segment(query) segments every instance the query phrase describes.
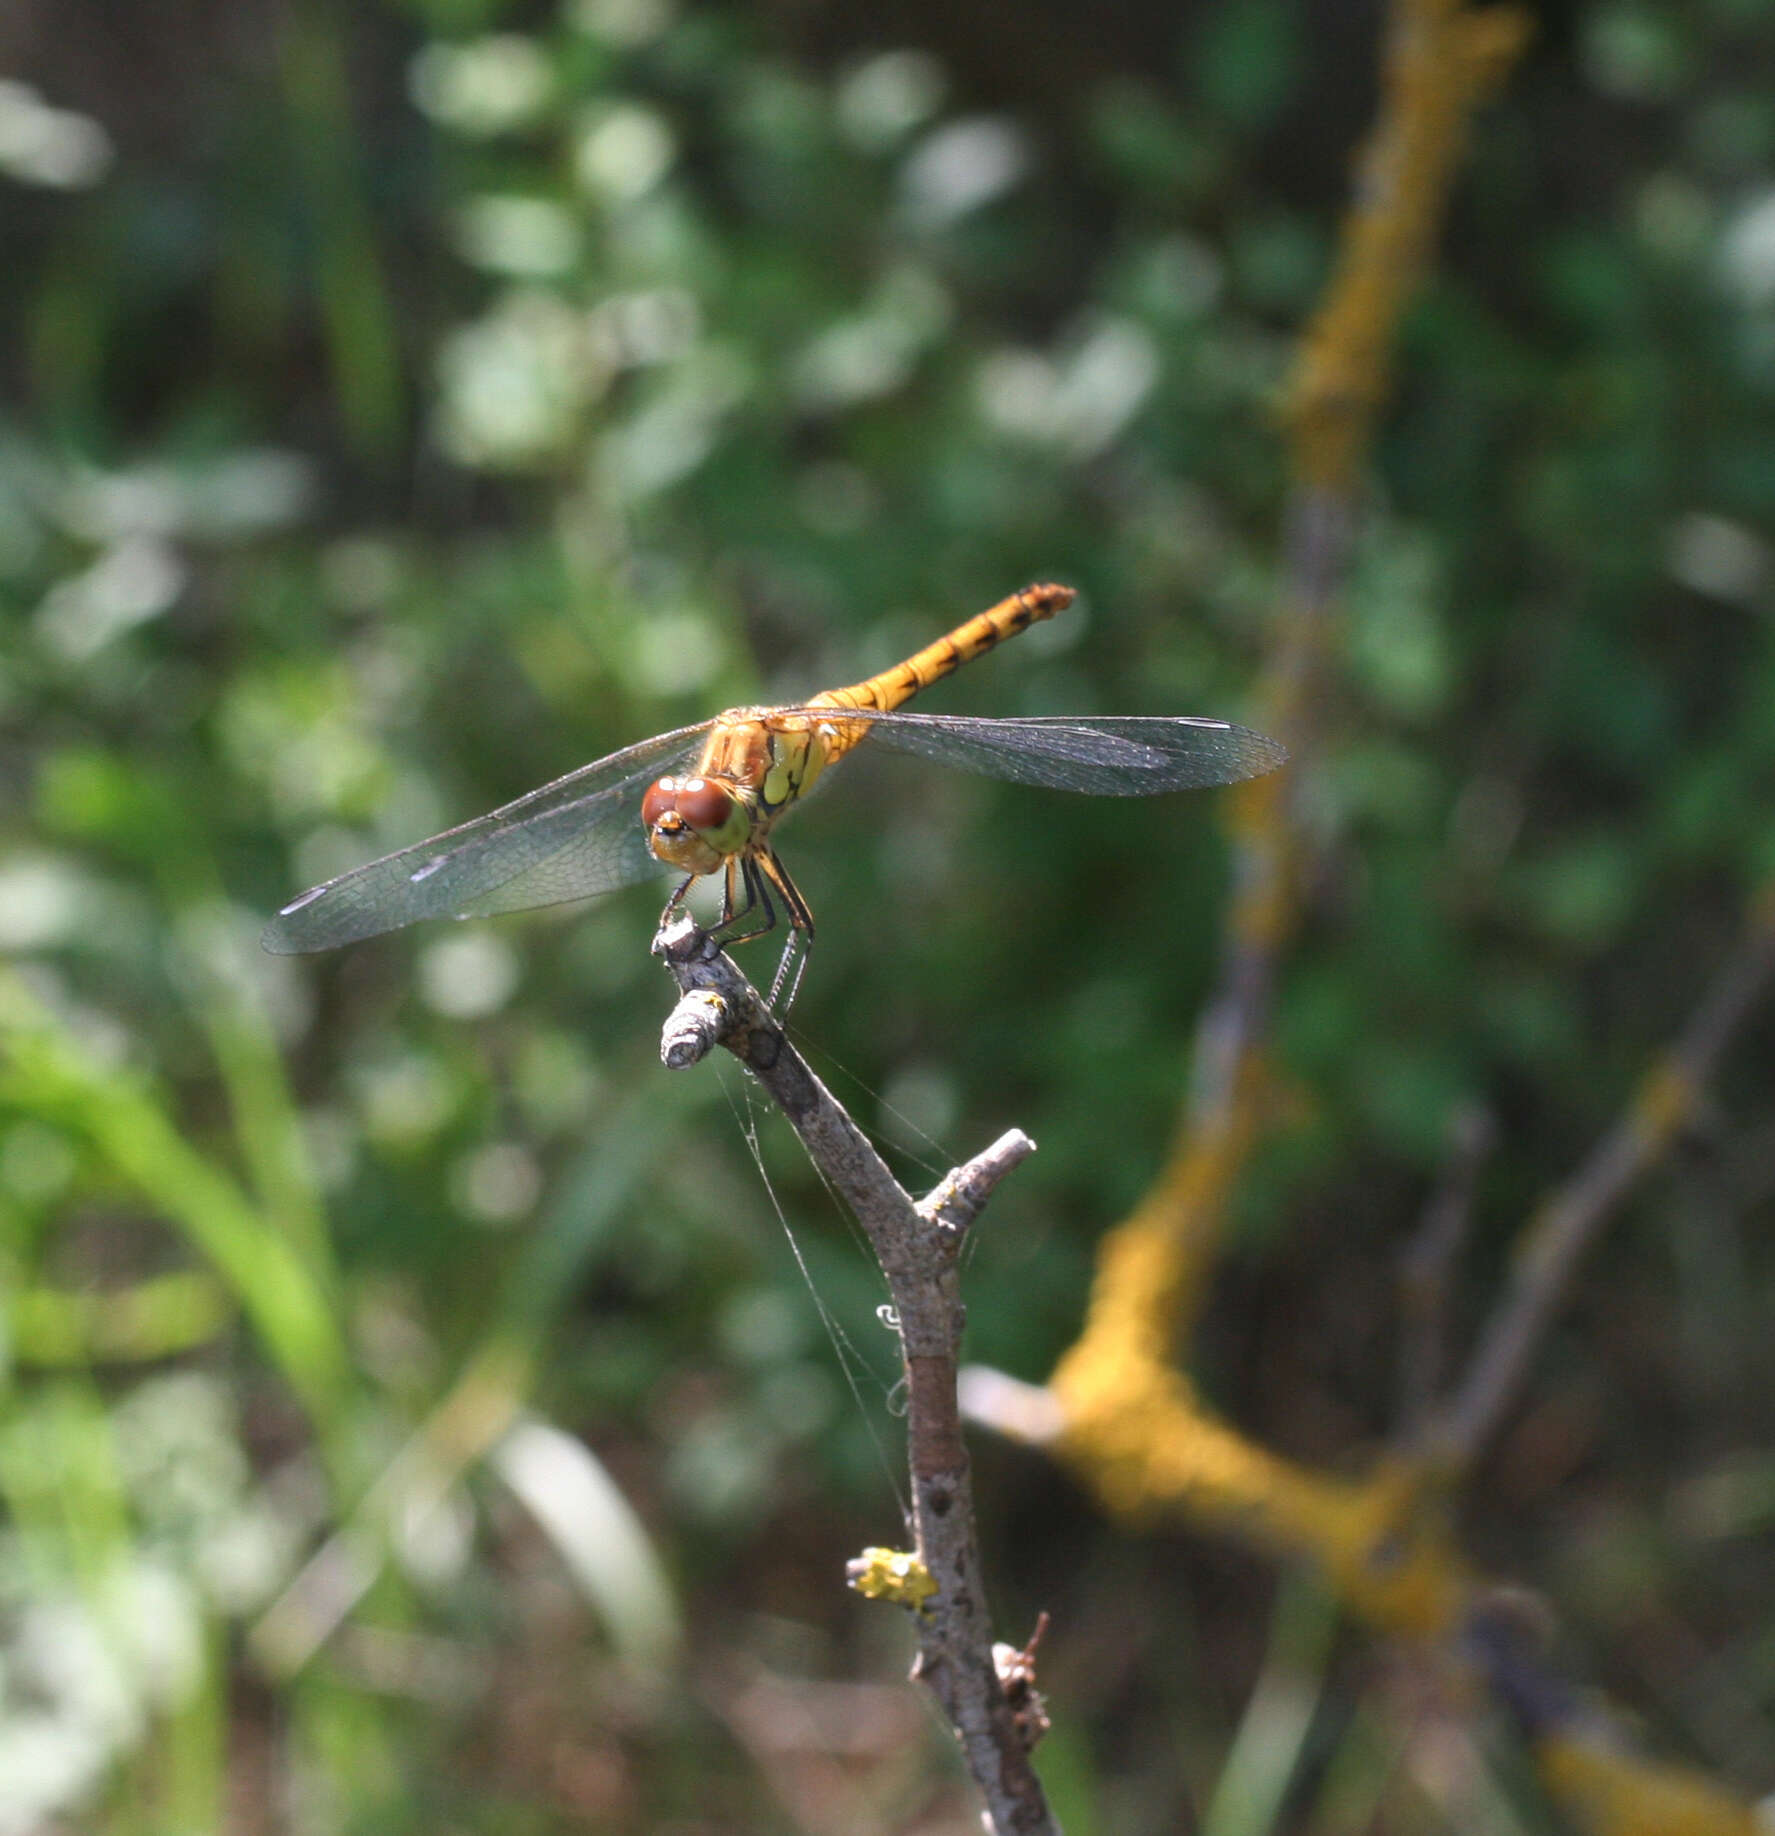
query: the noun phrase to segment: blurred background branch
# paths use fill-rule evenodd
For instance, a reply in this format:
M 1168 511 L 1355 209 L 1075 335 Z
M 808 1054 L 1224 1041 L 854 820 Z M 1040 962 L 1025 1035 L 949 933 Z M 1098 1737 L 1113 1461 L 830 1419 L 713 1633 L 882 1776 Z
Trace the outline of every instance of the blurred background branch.
M 1766 887 L 1752 900 L 1747 937 L 1720 967 L 1679 1040 L 1645 1073 L 1623 1116 L 1573 1176 L 1535 1211 L 1514 1249 L 1511 1289 L 1486 1325 L 1467 1370 L 1427 1438 L 1430 1459 L 1459 1475 L 1470 1469 L 1519 1394 L 1530 1364 L 1587 1251 L 1614 1216 L 1636 1181 L 1665 1155 L 1703 1106 L 1719 1060 L 1764 993 L 1775 964 L 1775 901 Z
M 1169 1163 L 1135 1213 L 1105 1240 L 1086 1328 L 1050 1379 L 1071 1425 L 1061 1447 L 1084 1475 L 1095 1478 L 1131 1432 L 1110 1433 L 1102 1416 L 1126 1397 L 1136 1442 L 1149 1430 L 1169 1445 L 1159 1458 L 1175 1465 L 1179 1446 L 1219 1447 L 1225 1431 L 1202 1436 L 1187 1427 L 1194 1403 L 1152 1414 L 1152 1387 L 1176 1385 L 1168 1369 L 1175 1346 L 1194 1322 L 1237 1183 L 1276 1096 L 1265 1056 L 1278 956 L 1296 922 L 1304 841 L 1299 800 L 1314 765 L 1309 716 L 1326 698 L 1327 629 L 1343 589 L 1374 413 L 1384 400 L 1399 320 L 1427 266 L 1473 108 L 1493 90 L 1526 40 L 1527 21 L 1513 10 L 1398 0 L 1387 31 L 1380 116 L 1357 163 L 1357 198 L 1348 215 L 1329 290 L 1304 337 L 1286 398 L 1293 474 L 1283 588 L 1259 699 L 1266 725 L 1292 748 L 1292 771 L 1242 786 L 1232 802 L 1233 892 L 1225 928 L 1221 980 L 1198 1031 L 1186 1118 Z M 1273 1462 L 1247 1462 L 1260 1490 L 1275 1483 Z M 1124 1481 L 1111 1488 L 1123 1509 L 1146 1501 Z M 1325 1510 L 1328 1545 L 1339 1512 Z

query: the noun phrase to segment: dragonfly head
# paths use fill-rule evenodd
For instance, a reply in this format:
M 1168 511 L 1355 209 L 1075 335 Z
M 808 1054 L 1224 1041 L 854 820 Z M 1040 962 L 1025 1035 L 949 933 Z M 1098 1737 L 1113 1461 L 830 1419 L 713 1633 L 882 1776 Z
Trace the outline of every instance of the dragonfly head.
M 713 872 L 728 857 L 743 848 L 750 834 L 750 821 L 743 803 L 724 785 L 710 777 L 696 776 L 683 778 L 667 777 L 657 780 L 644 795 L 641 812 L 651 853 L 669 865 L 697 875 Z

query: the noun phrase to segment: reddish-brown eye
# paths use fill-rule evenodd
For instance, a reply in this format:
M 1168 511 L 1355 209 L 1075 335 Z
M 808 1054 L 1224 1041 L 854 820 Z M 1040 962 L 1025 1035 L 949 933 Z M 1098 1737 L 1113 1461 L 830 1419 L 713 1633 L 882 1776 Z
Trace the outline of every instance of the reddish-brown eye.
M 650 830 L 657 826 L 661 818 L 675 809 L 677 794 L 677 780 L 670 778 L 657 781 L 649 787 L 644 795 L 641 810 L 643 824 Z
M 694 830 L 702 832 L 719 830 L 729 819 L 732 811 L 732 800 L 728 792 L 715 782 L 701 777 L 679 780 L 675 802 L 678 811 Z
M 728 821 L 732 811 L 732 799 L 728 792 L 715 782 L 701 777 L 683 779 L 665 778 L 654 783 L 644 795 L 641 811 L 643 823 L 650 829 L 657 828 L 665 817 L 677 816 L 681 823 L 696 831 L 717 831 Z

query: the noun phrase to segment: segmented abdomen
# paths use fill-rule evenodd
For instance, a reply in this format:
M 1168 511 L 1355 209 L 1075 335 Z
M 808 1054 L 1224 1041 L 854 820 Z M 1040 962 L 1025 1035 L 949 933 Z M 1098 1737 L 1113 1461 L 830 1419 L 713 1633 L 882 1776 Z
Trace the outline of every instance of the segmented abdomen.
M 960 667 L 1037 622 L 1048 618 L 1070 605 L 1075 597 L 1074 589 L 1053 583 L 1037 583 L 1024 588 L 969 620 L 893 667 L 852 686 L 828 691 L 812 697 L 810 705 L 893 710 Z M 846 750 L 866 733 L 866 723 L 856 723 L 856 729 L 843 732 L 841 750 Z

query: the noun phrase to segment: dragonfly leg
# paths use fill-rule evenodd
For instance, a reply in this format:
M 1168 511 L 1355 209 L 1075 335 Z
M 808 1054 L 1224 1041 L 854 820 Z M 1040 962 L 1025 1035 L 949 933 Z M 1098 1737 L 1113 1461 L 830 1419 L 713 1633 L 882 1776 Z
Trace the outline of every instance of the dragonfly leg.
M 776 912 L 765 883 L 759 875 L 752 856 L 748 854 L 730 858 L 727 864 L 730 894 L 724 905 L 722 918 L 711 934 L 724 947 L 747 941 L 767 933 L 776 926 Z M 746 894 L 745 903 L 736 911 L 732 910 L 731 893 L 732 876 L 736 868 Z
M 777 915 L 772 888 L 779 894 L 790 923 L 790 933 L 773 979 L 768 1004 L 776 1010 L 779 996 L 784 996 L 781 1011 L 786 1012 L 797 992 L 814 932 L 810 909 L 775 855 L 765 847 L 755 847 L 724 862 L 724 895 L 720 917 L 709 935 L 724 948 L 763 936 L 776 927 Z M 683 898 L 688 882 L 674 894 L 668 912 Z M 736 896 L 736 879 L 745 896 L 742 904 Z
M 681 908 L 691 887 L 699 876 L 691 873 L 672 892 L 661 914 L 661 926 Z
M 775 886 L 782 897 L 790 922 L 791 930 L 772 983 L 768 1004 L 775 1011 L 786 1014 L 798 991 L 814 938 L 814 925 L 810 908 L 779 860 L 769 848 L 761 847 L 756 850 L 757 865 L 764 877 Z M 761 880 L 760 892 L 769 900 Z M 779 993 L 784 997 L 778 1009 Z
M 768 1005 L 779 1018 L 786 1016 L 796 997 L 811 950 L 811 939 L 805 931 L 792 929 L 774 977 Z M 780 991 L 782 995 L 781 1006 L 777 1003 Z

